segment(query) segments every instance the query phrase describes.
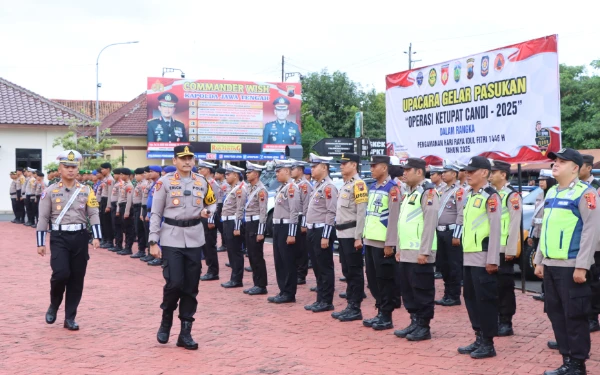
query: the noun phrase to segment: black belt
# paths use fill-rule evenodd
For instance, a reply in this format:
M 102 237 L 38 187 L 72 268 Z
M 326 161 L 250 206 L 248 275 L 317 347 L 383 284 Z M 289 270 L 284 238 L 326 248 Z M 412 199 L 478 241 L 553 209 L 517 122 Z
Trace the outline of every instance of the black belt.
M 201 223 L 201 219 L 183 220 L 178 220 L 167 218 L 165 216 L 164 221 L 165 223 L 173 226 L 184 227 L 190 227 L 195 226 Z
M 141 203 L 136 203 L 138 204 L 133 204 L 133 207 L 141 207 Z
M 123 202 L 125 203 L 118 203 L 119 207 L 125 207 L 127 204 L 127 202 Z
M 15 195 L 16 197 L 17 193 L 10 193 L 11 196 Z
M 146 208 L 147 206 L 148 205 L 142 204 L 142 207 Z
M 108 197 L 101 197 L 101 201 L 104 200 L 108 200 Z
M 351 221 L 353 222 L 350 222 L 342 224 L 336 224 L 335 226 L 336 230 L 343 230 L 347 229 L 354 228 L 357 226 L 357 222 L 355 221 Z

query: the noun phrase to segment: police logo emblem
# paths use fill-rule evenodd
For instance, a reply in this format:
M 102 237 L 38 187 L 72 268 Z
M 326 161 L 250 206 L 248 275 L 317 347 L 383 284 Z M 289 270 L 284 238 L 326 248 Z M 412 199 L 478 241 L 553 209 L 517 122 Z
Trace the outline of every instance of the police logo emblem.
M 429 72 L 429 77 L 428 82 L 431 87 L 432 87 L 436 84 L 437 80 L 437 73 L 434 67 Z
M 185 146 L 184 151 L 185 153 L 189 153 L 190 151 L 189 152 L 189 147 L 187 146 Z
M 456 61 L 454 67 L 454 78 L 455 82 L 459 82 L 460 78 L 462 65 L 460 61 Z
M 483 56 L 481 60 L 481 74 L 483 77 L 487 76 L 487 75 L 489 71 L 489 58 L 486 54 L 486 56 Z
M 74 161 L 75 159 L 75 154 L 73 152 L 72 150 L 71 153 L 70 151 L 67 157 L 68 161 Z
M 468 79 L 472 79 L 474 75 L 474 64 L 475 60 L 474 58 L 470 58 L 468 59 L 467 60 L 467 77 Z
M 442 66 L 441 71 L 441 81 L 443 85 L 446 85 L 447 81 L 448 83 L 449 75 L 449 64 L 446 64 Z
M 494 63 L 494 69 L 499 72 L 502 71 L 503 68 L 505 64 L 505 60 L 504 56 L 500 53 L 496 56 Z
M 420 70 L 420 72 L 418 72 L 416 79 L 418 86 L 421 86 L 423 82 L 423 74 Z
M 165 94 L 165 100 L 167 101 L 171 101 L 171 97 L 168 93 L 166 96 Z

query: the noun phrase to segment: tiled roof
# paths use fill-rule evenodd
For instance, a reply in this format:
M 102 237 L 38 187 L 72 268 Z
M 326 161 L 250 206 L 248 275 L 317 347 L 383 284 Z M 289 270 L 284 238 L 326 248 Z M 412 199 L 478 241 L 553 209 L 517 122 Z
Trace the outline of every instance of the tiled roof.
M 70 125 L 65 121 L 73 117 L 87 123 L 93 119 L 69 108 L 45 98 L 8 81 L 0 77 L 0 124 L 35 125 Z
M 147 108 L 146 93 L 143 93 L 116 111 L 107 116 L 102 122 L 101 131 L 110 127 L 111 135 L 121 135 L 146 136 L 147 132 Z
M 70 108 L 74 110 L 78 113 L 82 113 L 90 117 L 95 119 L 95 115 L 96 111 L 95 108 L 96 104 L 95 100 L 74 100 L 54 99 L 50 99 L 54 102 L 65 106 Z M 102 120 L 110 114 L 116 111 L 129 102 L 125 101 L 99 101 L 99 106 L 100 120 Z

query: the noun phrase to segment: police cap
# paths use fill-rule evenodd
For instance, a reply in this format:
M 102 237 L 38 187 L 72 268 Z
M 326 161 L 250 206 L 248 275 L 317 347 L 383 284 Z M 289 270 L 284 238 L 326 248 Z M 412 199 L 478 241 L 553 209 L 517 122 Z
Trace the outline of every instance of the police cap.
M 169 107 L 175 107 L 176 103 L 178 102 L 178 98 L 176 95 L 169 92 L 165 92 L 158 97 L 158 100 L 160 104 L 160 106 Z
M 490 160 L 482 156 L 474 156 L 469 160 L 468 165 L 463 168 L 462 169 L 462 170 L 469 171 L 473 171 L 481 169 L 485 169 L 489 170 L 491 169 L 491 165 Z
M 174 157 L 194 156 L 194 151 L 191 145 L 181 145 L 179 146 L 175 146 L 174 149 Z
M 583 163 L 583 159 L 581 154 L 578 151 L 571 148 L 563 148 L 556 152 L 552 152 L 548 153 L 548 158 L 552 160 L 556 160 L 558 158 L 564 160 L 571 161 L 581 167 Z
M 278 109 L 284 110 L 288 109 L 290 102 L 288 99 L 282 96 L 279 96 L 273 103 L 273 104 L 277 110 Z

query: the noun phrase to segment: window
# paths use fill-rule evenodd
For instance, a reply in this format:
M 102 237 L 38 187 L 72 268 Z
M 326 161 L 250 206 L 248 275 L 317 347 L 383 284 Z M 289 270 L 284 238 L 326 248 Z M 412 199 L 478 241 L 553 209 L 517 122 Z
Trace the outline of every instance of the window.
M 25 168 L 29 167 L 34 169 L 41 170 L 42 168 L 42 149 L 16 149 L 16 168 Z

